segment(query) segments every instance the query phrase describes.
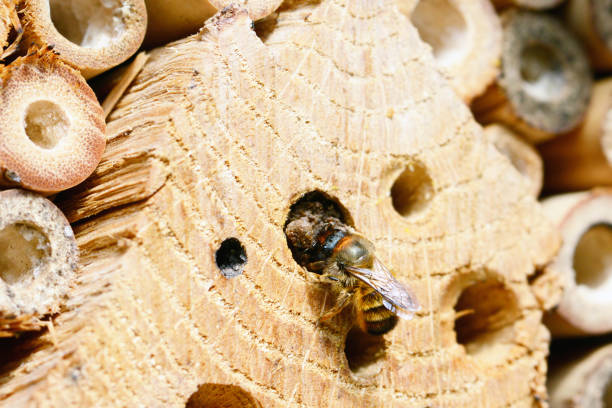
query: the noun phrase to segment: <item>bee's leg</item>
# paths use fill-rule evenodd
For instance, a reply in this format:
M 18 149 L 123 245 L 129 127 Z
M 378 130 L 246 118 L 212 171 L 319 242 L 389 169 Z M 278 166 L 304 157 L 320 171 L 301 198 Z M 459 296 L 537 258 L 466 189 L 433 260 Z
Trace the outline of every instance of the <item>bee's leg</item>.
M 342 292 L 333 308 L 319 318 L 319 322 L 323 322 L 330 319 L 339 313 L 347 306 L 351 299 L 355 291 L 346 290 Z

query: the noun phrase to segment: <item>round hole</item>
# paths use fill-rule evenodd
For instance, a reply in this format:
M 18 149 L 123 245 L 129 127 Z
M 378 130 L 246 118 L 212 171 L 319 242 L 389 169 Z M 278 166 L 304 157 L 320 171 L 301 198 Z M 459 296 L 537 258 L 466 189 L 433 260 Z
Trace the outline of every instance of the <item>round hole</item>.
M 186 404 L 186 408 L 261 408 L 262 406 L 250 393 L 238 386 L 232 385 L 207 383 L 200 386 L 196 392 L 191 395 Z
M 0 230 L 0 278 L 10 285 L 15 284 L 29 277 L 35 277 L 39 274 L 39 269 L 44 263 L 46 257 L 50 255 L 50 245 L 46 236 L 37 229 L 28 225 L 22 224 L 11 224 Z
M 25 132 L 29 139 L 38 146 L 45 149 L 50 149 L 56 146 L 60 140 L 68 131 L 69 125 L 69 121 L 63 109 L 58 105 L 50 101 L 41 100 L 30 104 L 26 112 L 25 121 Z
M 462 60 L 467 52 L 467 46 L 469 45 L 467 24 L 463 16 L 449 0 L 420 0 L 411 15 L 411 21 L 417 29 L 422 40 L 431 46 L 438 64 L 443 67 L 448 67 Z
M 555 99 L 563 94 L 565 87 L 565 79 L 563 71 L 562 59 L 557 53 L 558 51 L 547 45 L 537 43 L 528 45 L 521 50 L 520 65 L 520 73 L 524 88 L 532 97 L 542 100 L 548 100 Z
M 399 176 L 394 183 L 391 190 L 392 203 L 397 212 L 403 216 L 408 216 L 422 211 L 428 204 L 431 200 L 433 193 L 432 181 L 425 169 L 422 165 L 415 163 L 410 163 Z
M 379 373 L 382 367 L 386 353 L 386 344 L 383 336 L 377 336 L 366 333 L 356 326 L 349 331 L 346 338 L 345 347 L 345 353 L 348 363 L 350 369 L 354 374 L 367 376 Z
M 501 282 L 495 279 L 490 279 L 474 284 L 463 290 L 455 305 L 455 329 L 457 342 L 463 345 L 468 353 L 475 356 L 481 356 L 486 354 L 497 352 L 496 346 L 512 343 L 514 336 L 514 330 L 513 325 L 520 315 L 520 311 L 514 293 Z
M 127 13 L 125 1 L 117 0 L 97 0 L 77 1 L 51 0 L 49 1 L 52 22 L 60 34 L 73 43 L 85 48 L 103 48 L 109 46 L 114 39 L 122 35 L 125 30 L 122 17 Z
M 573 266 L 575 273 L 575 280 L 578 285 L 584 285 L 593 289 L 597 289 L 612 283 L 612 226 L 607 224 L 599 224 L 588 229 L 582 236 L 576 246 L 573 259 Z
M 244 248 L 238 239 L 234 238 L 228 238 L 222 242 L 215 254 L 215 260 L 218 267 L 223 275 L 224 276 L 229 279 L 237 276 L 241 274 L 247 262 L 247 255 Z

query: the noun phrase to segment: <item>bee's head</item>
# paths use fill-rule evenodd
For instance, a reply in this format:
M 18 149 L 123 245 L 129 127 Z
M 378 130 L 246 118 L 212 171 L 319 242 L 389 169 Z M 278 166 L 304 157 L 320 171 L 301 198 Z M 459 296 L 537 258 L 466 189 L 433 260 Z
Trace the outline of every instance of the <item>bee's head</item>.
M 354 267 L 369 268 L 373 266 L 374 252 L 374 247 L 372 243 L 363 237 L 356 235 L 349 235 L 340 241 L 336 249 L 338 251 L 336 257 L 337 262 L 341 265 L 354 266 Z

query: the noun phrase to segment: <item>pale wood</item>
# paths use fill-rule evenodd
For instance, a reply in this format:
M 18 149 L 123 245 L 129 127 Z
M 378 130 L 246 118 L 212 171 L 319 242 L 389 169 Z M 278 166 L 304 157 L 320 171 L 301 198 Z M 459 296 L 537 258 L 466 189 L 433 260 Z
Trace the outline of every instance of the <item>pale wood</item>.
M 605 140 L 612 140 L 612 127 L 608 124 L 612 122 L 612 79 L 606 79 L 596 82 L 593 88 L 593 94 L 583 123 L 577 130 L 542 144 L 538 148 L 544 160 L 545 166 L 545 188 L 550 191 L 573 191 L 587 189 L 598 186 L 612 186 L 612 144 Z
M 0 394 L 5 406 L 183 406 L 201 383 L 235 385 L 266 407 L 403 407 L 410 406 L 531 407 L 544 401 L 548 333 L 541 323 L 542 309 L 526 278 L 550 259 L 559 244 L 556 232 L 546 220 L 521 177 L 487 140 L 463 103 L 434 69 L 434 59 L 392 2 L 326 0 L 316 4 L 294 5 L 280 12 L 276 24 L 268 26 L 265 45 L 256 37 L 246 12 L 233 7 L 208 22 L 201 34 L 152 52 L 148 62 L 109 118 L 107 157 L 90 182 L 75 192 L 79 205 L 70 209 L 82 254 L 82 270 L 65 312 L 54 320 L 56 348 L 42 339 L 20 346 L 34 349 L 4 372 Z M 330 193 L 347 209 L 357 229 L 376 244 L 378 257 L 415 291 L 422 308 L 412 321 L 404 321 L 360 357 L 370 364 L 353 373 L 343 351 L 346 337 L 355 322 L 350 308 L 324 325 L 316 322 L 334 301 L 331 291 L 295 263 L 282 230 L 290 207 L 302 194 L 317 189 Z M 465 347 L 454 340 L 455 303 L 467 286 L 499 281 L 497 290 L 514 301 L 511 310 L 496 310 L 507 326 L 482 328 Z M 249 259 L 242 274 L 227 280 L 215 264 L 215 251 L 227 237 L 239 238 Z M 421 206 L 397 214 L 389 191 L 402 171 L 402 188 L 415 189 Z M 419 186 L 411 186 L 411 171 L 422 175 Z
M 108 116 L 118 101 L 141 70 L 148 59 L 148 55 L 144 52 L 140 52 L 127 67 L 116 74 L 119 77 L 116 83 L 104 100 L 101 105 L 106 118 Z
M 218 11 L 232 4 L 239 4 L 247 10 L 251 19 L 255 21 L 264 18 L 274 12 L 281 4 L 283 0 L 162 0 L 147 0 L 146 4 L 149 23 L 144 42 L 146 47 L 160 46 L 198 32 L 203 26 L 205 21 Z
M 135 53 L 142 43 L 147 25 L 147 16 L 144 0 L 112 0 L 104 2 L 93 1 L 43 0 L 19 0 L 22 8 L 24 31 L 22 43 L 25 48 L 29 48 L 33 44 L 43 49 L 51 44 L 64 60 L 79 70 L 85 78 L 89 79 L 125 61 Z
M 608 71 L 612 70 L 612 29 L 609 27 L 612 22 L 612 12 L 609 8 L 609 2 L 598 0 L 569 0 L 566 9 L 566 20 L 571 29 L 580 37 L 589 55 L 592 67 L 599 71 Z
M 547 215 L 558 227 L 562 235 L 563 244 L 556 258 L 545 268 L 549 273 L 557 275 L 564 285 L 564 291 L 560 304 L 546 316 L 545 321 L 554 336 L 562 337 L 600 334 L 612 331 L 612 254 L 612 189 L 599 189 L 588 192 L 573 193 L 550 197 L 542 202 Z
M 494 84 L 489 87 L 485 93 L 473 101 L 472 108 L 478 121 L 484 124 L 501 123 L 509 127 L 531 143 L 539 143 L 576 128 L 584 118 L 591 93 L 592 76 L 587 57 L 577 39 L 557 19 L 550 15 L 514 9 L 502 13 L 503 38 L 501 64 L 501 72 Z
M 489 125 L 484 128 L 485 134 L 489 139 L 502 154 L 507 157 L 514 167 L 525 179 L 533 196 L 537 198 L 542 187 L 543 171 L 543 167 L 542 160 L 535 149 L 516 134 L 502 125 L 493 124 Z
M 602 342 L 592 342 L 596 343 L 586 348 L 584 344 L 575 346 L 569 345 L 558 351 L 563 354 L 554 356 L 555 362 L 551 369 L 548 381 L 548 387 L 550 394 L 550 408 L 557 408 L 573 407 L 578 408 L 602 408 L 609 407 L 612 402 L 612 344 L 597 344 Z
M 413 8 L 411 0 L 400 0 L 398 4 L 401 10 L 409 10 L 407 14 L 419 32 L 421 39 L 431 45 L 439 67 L 447 75 L 452 87 L 467 104 L 476 96 L 480 95 L 497 76 L 500 69 L 502 34 L 501 23 L 489 0 L 462 1 L 458 0 L 421 0 Z

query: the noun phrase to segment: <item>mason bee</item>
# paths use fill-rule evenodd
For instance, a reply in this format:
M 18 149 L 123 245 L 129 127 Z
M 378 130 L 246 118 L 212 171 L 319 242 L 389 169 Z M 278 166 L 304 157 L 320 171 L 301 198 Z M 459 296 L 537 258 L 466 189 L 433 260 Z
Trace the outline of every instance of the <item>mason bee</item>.
M 323 279 L 339 285 L 341 293 L 335 306 L 320 318 L 324 322 L 340 312 L 352 301 L 356 311 L 357 323 L 363 331 L 375 335 L 383 335 L 395 327 L 399 317 L 410 319 L 419 308 L 416 298 L 411 291 L 397 280 L 375 255 L 374 246 L 371 242 L 342 223 L 330 222 L 324 225 L 315 236 L 314 245 L 307 249 L 305 255 L 309 262 L 304 265 L 309 271 L 320 274 Z

